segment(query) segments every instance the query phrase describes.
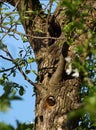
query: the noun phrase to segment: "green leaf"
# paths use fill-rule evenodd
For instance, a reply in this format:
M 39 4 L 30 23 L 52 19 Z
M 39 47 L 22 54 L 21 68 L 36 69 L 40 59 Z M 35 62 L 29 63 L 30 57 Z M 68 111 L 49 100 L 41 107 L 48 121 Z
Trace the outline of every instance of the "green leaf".
M 29 57 L 28 62 L 29 64 L 35 61 L 36 60 L 32 57 L 33 58 Z
M 0 122 L 0 130 L 14 130 L 14 128 L 10 125 L 8 125 L 2 122 Z
M 0 111 L 4 112 L 8 110 L 10 107 L 10 101 L 6 99 L 3 99 L 3 101 L 1 97 L 0 99 Z M 1 130 L 1 129 L 0 128 L 0 130 Z
M 23 36 L 21 37 L 23 42 L 26 43 L 24 42 L 28 42 L 28 41 L 27 37 Z
M 73 6 L 70 1 L 63 0 L 63 3 L 62 1 L 61 6 L 65 6 L 69 8 L 70 9 L 74 8 L 73 7 Z
M 32 71 L 36 76 L 37 74 L 36 70 L 32 70 Z
M 26 70 L 25 73 L 28 74 L 32 71 L 29 70 Z
M 19 93 L 21 97 L 23 95 L 25 91 L 23 87 L 20 87 Z
M 15 130 L 34 130 L 34 124 L 33 123 L 29 124 L 24 123 L 22 124 L 17 121 L 17 129 Z

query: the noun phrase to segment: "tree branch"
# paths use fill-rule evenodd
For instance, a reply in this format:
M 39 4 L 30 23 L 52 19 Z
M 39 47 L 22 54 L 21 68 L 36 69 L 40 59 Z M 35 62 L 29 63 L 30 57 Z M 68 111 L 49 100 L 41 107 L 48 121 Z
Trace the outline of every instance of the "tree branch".
M 55 85 L 53 84 L 58 84 L 62 78 L 62 75 L 64 71 L 63 72 L 64 68 L 65 62 L 63 55 L 61 53 L 60 58 L 57 69 L 56 70 L 52 76 L 52 78 L 51 78 L 49 83 L 50 85 L 52 84 Z
M 1 55 L 0 56 L 1 58 L 12 62 L 12 60 Z
M 15 68 L 17 66 L 13 66 L 13 67 L 6 69 L 4 69 L 0 70 L 0 74 L 1 73 L 8 71 L 9 71 Z
M 0 27 L 6 29 L 6 30 L 10 30 L 10 31 L 19 35 L 29 37 L 35 39 L 49 39 L 60 40 L 64 40 L 65 42 L 65 37 L 59 37 L 59 38 L 47 36 L 48 37 L 44 36 L 46 37 L 42 36 L 41 38 L 41 36 L 37 36 L 28 34 L 25 34 L 15 30 L 16 29 L 11 29 L 8 27 L 6 27 L 2 25 L 0 25 Z
M 22 67 L 19 67 L 18 63 L 15 62 L 15 60 L 10 53 L 7 48 L 6 46 L 4 49 L 4 50 L 9 57 L 10 57 L 12 63 L 13 62 L 14 63 L 16 67 L 23 76 L 25 80 L 26 80 L 32 85 L 35 87 L 36 87 L 36 84 L 29 79 L 26 75 L 21 68 Z
M 67 57 L 68 53 L 69 45 L 66 43 L 64 43 L 62 47 L 62 49 L 59 61 L 58 66 L 56 70 L 52 76 L 52 78 L 51 78 L 49 83 L 50 85 L 53 84 L 57 84 L 62 80 L 62 76 L 64 72 L 66 61 L 65 62 L 65 57 Z
M 36 1 L 32 0 L 1 0 L 2 4 L 4 2 L 6 2 L 12 5 L 12 6 L 16 6 L 19 1 L 19 5 L 20 3 L 21 5 L 20 4 L 21 8 L 20 7 L 21 11 L 23 7 L 21 3 L 25 3 L 25 5 L 28 5 L 29 4 L 31 8 L 31 10 L 40 10 L 42 8 L 39 0 L 34 0 Z

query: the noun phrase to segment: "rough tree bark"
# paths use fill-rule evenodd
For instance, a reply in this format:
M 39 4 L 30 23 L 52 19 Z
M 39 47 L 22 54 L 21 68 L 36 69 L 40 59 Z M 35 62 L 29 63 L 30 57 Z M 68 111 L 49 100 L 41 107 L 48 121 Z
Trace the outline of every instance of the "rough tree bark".
M 71 75 L 67 75 L 66 72 L 67 63 L 65 59 L 65 57 L 70 56 L 74 61 L 75 54 L 73 50 L 73 49 L 76 45 L 80 43 L 80 45 L 84 44 L 84 43 L 87 38 L 86 31 L 89 27 L 94 27 L 93 26 L 92 22 L 90 25 L 90 19 L 87 18 L 89 17 L 85 17 L 86 30 L 79 36 L 76 36 L 74 44 L 70 46 L 67 44 L 66 37 L 65 38 L 63 31 L 62 33 L 62 28 L 68 19 L 72 20 L 64 14 L 63 12 L 65 8 L 63 7 L 59 7 L 59 3 L 54 13 L 54 15 L 46 15 L 42 9 L 39 0 L 5 0 L 5 2 L 8 2 L 14 6 L 17 6 L 17 9 L 20 15 L 20 18 L 23 26 L 27 35 L 31 35 L 28 38 L 29 42 L 33 49 L 35 54 L 36 59 L 38 66 L 38 74 L 36 87 L 34 87 L 36 94 L 36 103 L 35 116 L 36 114 L 35 123 L 35 129 L 38 130 L 70 130 L 75 129 L 78 125 L 78 117 L 75 118 L 70 120 L 68 119 L 68 115 L 71 111 L 79 108 L 80 104 L 80 99 L 79 94 L 81 83 L 82 82 L 80 77 L 72 77 Z M 80 6 L 78 10 L 79 14 L 82 10 L 84 11 L 82 4 L 87 4 L 93 8 L 95 7 L 96 3 L 92 0 L 87 1 L 85 0 Z M 40 12 L 36 15 L 35 13 L 29 13 L 25 11 L 31 11 L 36 11 Z M 92 14 L 92 10 L 88 12 L 90 16 L 95 15 L 96 17 L 96 14 Z M 24 15 L 29 17 L 29 19 L 24 19 Z M 76 20 L 79 22 L 80 18 L 78 16 Z M 62 45 L 59 45 L 60 42 L 62 42 Z M 75 34 L 73 34 L 73 37 L 75 37 Z M 31 36 L 36 36 L 35 38 Z

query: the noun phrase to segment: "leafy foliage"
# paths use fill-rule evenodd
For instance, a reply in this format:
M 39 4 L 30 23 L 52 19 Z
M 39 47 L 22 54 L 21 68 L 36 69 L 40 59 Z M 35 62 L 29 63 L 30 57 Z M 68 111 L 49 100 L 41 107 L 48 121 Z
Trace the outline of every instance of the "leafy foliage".
M 18 73 L 18 69 L 26 80 L 26 77 L 28 81 L 29 77 L 26 76 L 33 73 L 36 74 L 35 70 L 33 70 L 31 66 L 34 61 L 35 63 L 35 58 L 32 56 L 33 52 L 31 47 L 27 44 L 25 43 L 28 42 L 27 38 L 24 34 L 20 33 L 18 34 L 21 36 L 22 40 L 25 45 L 21 48 L 18 48 L 18 57 L 15 57 L 15 59 L 11 53 L 10 54 L 9 48 L 6 44 L 4 38 L 6 38 L 6 36 L 10 36 L 8 37 L 13 38 L 17 40 L 18 40 L 17 36 L 18 32 L 17 30 L 19 25 L 21 24 L 19 19 L 18 14 L 16 10 L 16 8 L 12 10 L 12 9 L 13 8 L 6 4 L 4 4 L 0 10 L 0 16 L 2 20 L 2 30 L 0 27 L 0 60 L 4 60 L 6 65 L 7 62 L 10 65 L 6 66 L 8 67 L 0 65 L 0 87 L 2 87 L 3 91 L 0 96 L 0 111 L 5 112 L 7 112 L 11 107 L 11 101 L 20 100 L 21 100 L 24 98 L 22 97 L 25 93 L 25 86 L 20 85 L 16 82 L 11 81 L 10 78 L 11 77 L 17 78 L 16 77 Z M 17 121 L 17 130 L 32 130 L 32 129 L 34 125 L 32 124 L 25 124 L 27 123 L 22 124 Z M 1 122 L 0 123 L 0 130 L 14 130 L 15 128 L 9 125 L 5 124 Z M 17 34 L 15 33 L 16 31 L 17 33 Z
M 33 130 L 34 125 L 32 124 L 26 124 L 24 123 L 22 124 L 17 121 L 17 126 L 18 126 L 15 130 Z M 0 122 L 0 130 L 14 130 L 14 129 L 15 128 L 10 125 L 8 125 L 2 122 Z
M 96 24 L 95 19 L 96 21 L 96 17 L 92 17 L 92 14 L 88 14 L 90 13 L 87 11 L 94 10 L 92 7 L 88 7 L 88 5 L 84 4 L 81 3 L 84 1 L 80 0 L 72 0 L 74 1 L 68 0 L 69 1 L 63 0 L 61 4 L 61 6 L 65 6 L 66 8 L 64 12 L 67 16 L 66 23 L 63 28 L 64 35 L 66 36 L 67 42 L 70 45 L 74 45 L 77 41 L 78 45 L 74 47 L 75 57 L 75 59 L 73 63 L 72 64 L 72 68 L 78 68 L 78 70 L 83 80 L 80 94 L 82 98 L 81 97 L 81 102 L 85 103 L 84 104 L 84 107 L 80 109 L 80 110 L 76 112 L 72 112 L 69 117 L 73 116 L 77 116 L 79 113 L 81 116 L 81 118 L 80 123 L 78 129 L 82 129 L 86 130 L 90 128 L 90 129 L 95 127 L 96 125 L 96 30 L 94 25 Z M 76 40 L 77 37 L 80 41 L 79 36 L 81 39 L 82 44 L 78 44 L 80 43 Z M 83 36 L 86 35 L 86 36 L 84 40 Z M 89 20 L 89 23 L 87 23 L 87 20 Z M 84 41 L 84 45 L 83 43 Z M 95 14 L 95 11 L 94 12 Z
M 16 95 L 17 91 L 18 88 L 19 90 L 19 94 L 22 96 L 24 94 L 24 90 L 23 86 L 20 86 L 19 84 L 12 82 L 8 81 L 8 78 L 7 80 L 2 77 L 0 80 L 0 85 L 4 86 L 3 87 L 4 92 L 3 93 L 0 97 L 0 111 L 5 111 L 9 108 L 11 107 L 11 103 L 10 102 L 14 100 L 21 100 L 22 98 L 21 97 Z
M 14 130 L 14 128 L 12 126 L 4 124 L 3 122 L 0 122 L 0 129 L 3 130 Z
M 17 121 L 17 126 L 18 126 L 16 130 L 34 130 L 33 127 L 34 129 L 34 124 L 33 123 L 29 124 L 24 123 L 22 124 Z

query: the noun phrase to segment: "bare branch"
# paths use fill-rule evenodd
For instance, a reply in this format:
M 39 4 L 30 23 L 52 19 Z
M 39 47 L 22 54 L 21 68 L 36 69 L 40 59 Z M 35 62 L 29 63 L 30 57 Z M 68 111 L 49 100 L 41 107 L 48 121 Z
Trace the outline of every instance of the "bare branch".
M 59 37 L 59 38 L 47 36 L 48 37 L 45 37 L 41 36 L 43 37 L 31 35 L 22 33 L 18 31 L 14 30 L 16 29 L 11 29 L 8 27 L 7 27 L 0 25 L 0 27 L 5 28 L 3 29 L 9 30 L 19 35 L 33 38 L 34 39 L 51 39 L 60 40 L 64 40 L 66 38 L 64 37 Z
M 19 4 L 20 0 L 18 1 L 17 2 L 13 10 L 9 13 L 5 15 L 6 16 L 1 18 L 1 23 L 9 16 L 13 14 L 14 10 L 15 12 L 18 4 Z
M 1 55 L 0 56 L 0 57 L 4 59 L 12 62 L 12 60 Z
M 0 40 L 1 42 L 5 36 L 9 33 L 10 33 L 10 29 L 15 25 L 11 25 L 11 26 L 7 31 L 2 37 Z
M 62 47 L 62 49 L 59 61 L 58 66 L 51 79 L 50 80 L 49 84 L 55 84 L 59 83 L 62 79 L 62 76 L 64 72 L 66 61 L 65 62 L 65 57 L 67 57 L 69 45 L 66 43 L 64 43 Z
M 58 66 L 51 79 L 50 80 L 49 84 L 51 85 L 52 83 L 53 85 L 59 83 L 62 78 L 62 73 L 64 72 L 64 68 L 65 62 L 63 55 L 61 53 L 59 64 L 58 62 Z
M 19 67 L 18 63 L 15 62 L 15 60 L 10 53 L 7 48 L 6 46 L 5 51 L 10 58 L 13 63 L 14 63 L 16 67 L 23 76 L 25 80 L 26 80 L 32 85 L 35 87 L 37 85 L 29 79 L 26 75 L 21 68 L 22 67 Z
M 28 0 L 27 2 L 26 0 L 26 4 L 25 7 L 26 5 L 31 7 L 29 8 L 32 10 L 39 10 L 39 12 L 42 7 L 39 0 L 34 0 L 36 1 L 32 0 Z M 18 9 L 22 10 L 23 6 L 22 5 L 23 2 L 24 4 L 24 0 L 17 0 L 19 1 L 16 0 L 1 0 L 2 4 L 4 2 L 11 4 L 12 6 L 16 6 L 18 3 L 19 2 L 19 6 L 22 7 Z
M 14 58 L 12 56 L 8 50 L 6 46 L 5 46 L 4 50 L 8 56 L 9 56 L 11 60 L 10 61 L 15 64 L 15 66 L 19 71 L 22 75 L 26 81 L 27 81 L 38 90 L 39 90 L 40 93 L 42 89 L 42 91 L 47 91 L 42 87 L 38 86 L 38 85 L 28 78 L 28 77 L 24 72 L 20 66 L 19 67 L 18 63 L 16 63 Z M 4 57 L 4 59 L 8 60 L 9 59 Z M 3 58 L 2 55 L 1 57 Z
M 17 66 L 13 66 L 13 67 L 6 69 L 4 69 L 0 70 L 0 74 L 1 73 L 8 71 L 9 71 L 15 68 Z

